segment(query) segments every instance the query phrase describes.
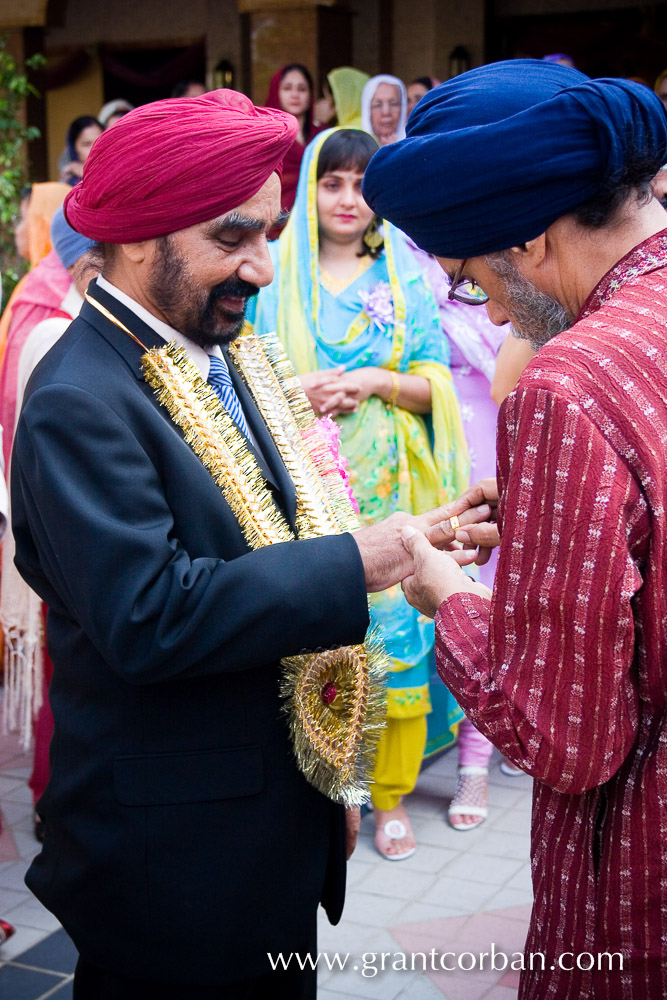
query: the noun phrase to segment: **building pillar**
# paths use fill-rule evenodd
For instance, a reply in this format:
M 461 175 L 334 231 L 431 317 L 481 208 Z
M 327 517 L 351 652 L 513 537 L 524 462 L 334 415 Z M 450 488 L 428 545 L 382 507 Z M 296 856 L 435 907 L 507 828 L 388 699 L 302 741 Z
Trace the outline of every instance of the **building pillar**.
M 329 0 L 322 2 L 313 0 L 248 0 L 237 0 L 242 20 L 243 52 L 243 71 L 242 88 L 259 105 L 265 100 L 271 78 L 280 67 L 291 62 L 298 62 L 306 66 L 312 75 L 317 97 L 322 80 L 330 70 L 337 66 L 350 64 L 352 59 L 352 14 L 343 0 Z

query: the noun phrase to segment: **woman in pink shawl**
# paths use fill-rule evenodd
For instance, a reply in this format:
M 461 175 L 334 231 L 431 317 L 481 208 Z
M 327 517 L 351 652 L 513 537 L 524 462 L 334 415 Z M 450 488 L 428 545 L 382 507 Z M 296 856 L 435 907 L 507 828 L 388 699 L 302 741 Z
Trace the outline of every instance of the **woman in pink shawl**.
M 51 251 L 50 226 L 54 214 L 70 190 L 67 185 L 49 182 L 32 185 L 26 198 L 21 198 L 21 219 L 17 226 L 17 251 L 29 260 L 33 270 Z M 15 328 L 19 324 L 24 306 L 23 297 L 24 288 L 32 286 L 35 281 L 31 271 L 19 281 L 4 308 L 0 321 L 0 363 L 2 361 L 10 328 Z M 17 320 L 13 319 L 15 307 L 19 310 Z M 13 422 L 9 429 L 13 436 Z M 28 291 L 28 297 L 35 296 Z M 41 316 L 34 321 L 39 323 Z
M 25 382 L 36 362 L 56 339 L 53 329 L 54 319 L 60 335 L 78 313 L 83 300 L 74 287 L 69 270 L 91 246 L 93 242 L 74 232 L 64 219 L 61 207 L 57 209 L 49 232 L 55 247 L 27 275 L 21 288 L 13 299 L 5 352 L 0 369 L 0 426 L 4 428 L 3 441 L 4 467 L 8 470 L 16 422 L 22 401 Z M 53 728 L 53 719 L 48 701 L 48 687 L 53 669 L 44 642 L 44 607 L 17 574 L 13 561 L 14 546 L 12 532 L 8 529 L 2 548 L 2 577 L 0 581 L 0 618 L 4 640 L 5 677 L 6 689 L 3 705 L 4 722 L 11 729 L 19 729 L 24 747 L 34 738 L 33 771 L 29 781 L 35 804 L 44 792 L 49 776 L 48 750 Z M 36 812 L 34 818 L 36 837 L 42 839 L 44 828 Z
M 71 284 L 71 278 L 53 249 L 28 273 L 17 295 L 11 302 L 11 313 L 4 355 L 0 369 L 0 424 L 5 430 L 3 445 L 5 468 L 9 469 L 9 461 L 17 412 L 16 389 L 18 363 L 24 343 L 32 329 L 43 320 L 56 316 L 69 317 L 61 309 L 61 304 Z

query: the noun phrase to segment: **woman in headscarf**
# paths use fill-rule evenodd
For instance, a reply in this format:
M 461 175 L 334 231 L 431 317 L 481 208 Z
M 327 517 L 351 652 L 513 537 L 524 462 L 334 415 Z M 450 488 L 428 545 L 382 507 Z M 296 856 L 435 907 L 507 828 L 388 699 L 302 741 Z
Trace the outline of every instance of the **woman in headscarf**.
M 667 109 L 667 69 L 664 69 L 656 79 L 654 86 L 655 92 Z
M 302 159 L 306 145 L 323 129 L 313 124 L 313 90 L 312 79 L 307 68 L 299 63 L 292 63 L 285 66 L 274 75 L 271 81 L 265 106 L 289 112 L 294 115 L 299 123 L 299 133 L 294 143 L 288 152 L 283 163 L 282 176 L 282 209 L 289 212 L 294 204 Z
M 33 269 L 52 252 L 50 232 L 50 227 L 53 216 L 69 191 L 68 186 L 58 183 L 32 184 L 25 214 L 25 236 L 27 243 L 27 256 Z M 52 290 L 55 301 L 60 301 L 67 285 L 57 264 L 57 258 L 54 254 L 49 260 L 55 267 L 42 268 L 37 276 L 32 270 L 18 282 L 0 319 L 0 364 L 3 360 L 10 325 L 22 323 L 28 311 L 37 308 L 42 294 L 39 288 Z M 37 315 L 34 325 L 44 317 Z
M 108 102 L 103 105 L 97 116 L 97 120 L 105 130 L 117 123 L 120 118 L 130 111 L 134 109 L 134 105 L 123 99 L 119 98 Z
M 371 78 L 364 87 L 361 100 L 362 112 L 362 128 L 374 135 L 379 145 L 386 145 L 404 138 L 407 119 L 407 94 L 403 82 L 395 76 L 381 74 Z
M 351 67 L 340 67 L 333 70 L 328 74 L 327 81 L 331 91 L 337 124 L 339 127 L 359 129 L 362 127 L 361 120 L 361 99 L 364 87 L 369 79 L 367 74 Z
M 374 523 L 398 509 L 418 513 L 450 499 L 468 482 L 467 450 L 436 304 L 430 290 L 397 230 L 379 221 L 360 196 L 363 173 L 378 144 L 363 131 L 338 129 L 322 133 L 305 151 L 295 206 L 280 240 L 270 246 L 275 272 L 274 281 L 249 305 L 248 322 L 260 334 L 276 330 L 316 411 L 335 416 L 340 429 L 340 442 L 363 523 Z M 427 716 L 431 711 L 428 752 L 452 743 L 462 715 L 443 684 L 429 685 L 433 664 L 434 626 L 407 605 L 399 586 L 371 598 L 375 613 L 384 627 L 391 666 L 388 683 L 388 724 L 379 749 L 371 795 L 375 808 L 376 848 L 388 860 L 400 860 L 414 853 L 415 841 L 401 798 L 413 790 L 427 743 Z
M 104 131 L 104 127 L 95 117 L 87 115 L 77 118 L 69 126 L 66 139 L 66 153 L 67 161 L 61 165 L 60 181 L 74 187 L 81 180 L 84 164 L 95 140 Z

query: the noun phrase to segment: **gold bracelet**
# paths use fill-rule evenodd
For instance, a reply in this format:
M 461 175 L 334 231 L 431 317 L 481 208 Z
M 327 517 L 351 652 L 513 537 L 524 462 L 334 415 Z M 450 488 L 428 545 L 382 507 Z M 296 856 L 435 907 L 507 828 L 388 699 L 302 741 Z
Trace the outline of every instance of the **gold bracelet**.
M 400 393 L 400 382 L 398 374 L 392 371 L 390 373 L 392 380 L 392 389 L 389 397 L 386 401 L 386 405 L 387 409 L 393 409 L 396 405 L 398 397 Z

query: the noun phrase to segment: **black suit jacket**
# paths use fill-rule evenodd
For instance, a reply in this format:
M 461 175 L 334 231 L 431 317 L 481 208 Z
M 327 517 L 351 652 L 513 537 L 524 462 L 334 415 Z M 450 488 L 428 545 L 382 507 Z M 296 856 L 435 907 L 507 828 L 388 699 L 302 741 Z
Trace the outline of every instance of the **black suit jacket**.
M 86 302 L 79 317 L 37 368 L 30 382 L 16 436 L 12 467 L 13 521 L 19 571 L 49 606 L 47 634 L 55 671 L 50 693 L 55 721 L 51 779 L 39 807 L 47 826 L 45 847 L 28 871 L 27 884 L 59 918 L 86 960 L 129 977 L 221 984 L 267 971 L 266 952 L 304 947 L 320 899 L 338 920 L 344 891 L 344 813 L 305 782 L 295 765 L 278 693 L 279 658 L 301 651 L 362 641 L 368 621 L 363 568 L 351 535 L 296 541 L 251 552 L 219 489 L 141 377 L 141 347 Z M 264 471 L 292 524 L 296 501 L 291 482 L 250 395 L 234 376 L 247 418 L 261 451 Z M 164 342 L 114 298 L 92 285 L 92 293 L 149 347 Z

